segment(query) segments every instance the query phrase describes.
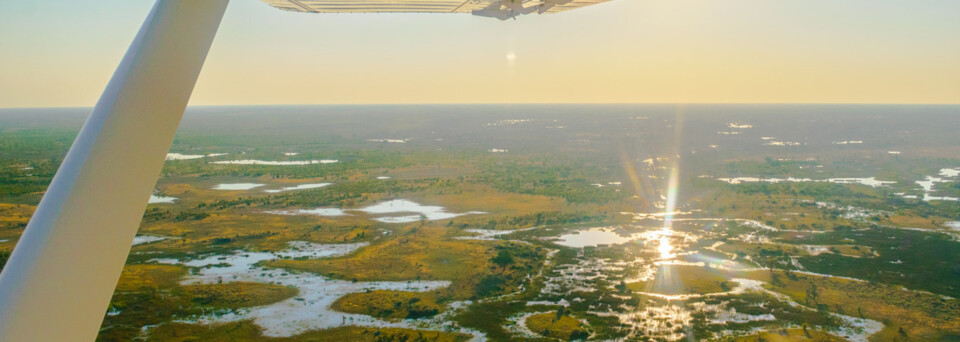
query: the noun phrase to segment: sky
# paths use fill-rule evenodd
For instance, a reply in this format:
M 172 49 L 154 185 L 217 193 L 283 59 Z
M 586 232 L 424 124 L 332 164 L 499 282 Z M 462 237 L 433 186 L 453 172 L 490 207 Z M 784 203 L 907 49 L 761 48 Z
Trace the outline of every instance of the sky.
M 960 103 L 960 0 L 618 0 L 553 15 L 530 15 L 507 21 L 461 14 L 313 14 L 282 12 L 256 0 L 231 1 L 189 104 L 196 105 L 447 103 Z M 0 1 L 0 107 L 88 107 L 95 103 L 154 2 L 146 0 L 63 0 L 59 1 Z

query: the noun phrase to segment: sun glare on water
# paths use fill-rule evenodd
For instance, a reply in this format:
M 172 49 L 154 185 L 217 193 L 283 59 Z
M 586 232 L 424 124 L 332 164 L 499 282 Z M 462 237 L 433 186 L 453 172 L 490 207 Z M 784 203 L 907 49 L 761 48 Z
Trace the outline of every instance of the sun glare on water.
M 658 250 L 661 259 L 665 260 L 673 258 L 675 255 L 673 252 L 673 247 L 670 241 L 670 237 L 672 236 L 672 230 L 668 228 L 664 227 L 658 233 L 660 236 L 658 240 L 659 244 L 658 246 Z

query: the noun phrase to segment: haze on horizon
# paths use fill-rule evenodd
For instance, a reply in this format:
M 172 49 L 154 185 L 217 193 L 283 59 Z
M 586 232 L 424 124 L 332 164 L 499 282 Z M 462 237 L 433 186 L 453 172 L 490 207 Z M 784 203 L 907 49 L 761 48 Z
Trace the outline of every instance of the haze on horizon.
M 505 22 L 467 15 L 411 14 L 304 14 L 279 11 L 257 0 L 236 0 L 231 3 L 193 95 L 191 105 L 435 103 L 960 103 L 960 2 L 947 0 L 887 2 L 864 1 L 706 0 L 667 1 L 618 0 L 557 15 L 527 16 Z M 93 106 L 154 1 L 104 1 L 0 2 L 0 107 Z

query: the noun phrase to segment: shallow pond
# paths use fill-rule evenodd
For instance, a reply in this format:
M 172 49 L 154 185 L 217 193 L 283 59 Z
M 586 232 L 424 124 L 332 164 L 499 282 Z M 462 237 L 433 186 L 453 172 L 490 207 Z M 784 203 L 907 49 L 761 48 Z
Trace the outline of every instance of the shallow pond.
M 248 190 L 256 188 L 266 184 L 254 183 L 223 183 L 219 184 L 212 188 L 214 190 Z
M 924 192 L 922 196 L 922 201 L 932 201 L 936 200 L 947 201 L 960 201 L 960 198 L 947 196 L 934 196 L 936 183 L 944 183 L 953 182 L 955 181 L 947 178 L 955 177 L 958 174 L 960 174 L 960 170 L 948 169 L 942 169 L 939 174 L 945 177 L 939 177 L 927 176 L 924 180 L 914 182 L 922 188 Z
M 513 230 L 500 230 L 478 229 L 465 229 L 464 232 L 472 233 L 477 235 L 471 236 L 461 236 L 455 237 L 455 239 L 470 240 L 495 240 L 502 236 L 510 234 L 517 232 L 526 231 L 538 228 L 536 227 L 530 227 L 528 228 L 519 229 Z
M 441 220 L 454 218 L 460 216 L 474 214 L 485 214 L 485 212 L 476 211 L 472 211 L 461 213 L 453 213 L 447 212 L 445 208 L 440 206 L 425 206 L 412 201 L 401 199 L 397 199 L 379 203 L 363 208 L 351 210 L 361 211 L 371 215 L 384 215 L 372 219 L 374 220 L 386 223 L 407 223 L 420 221 L 421 219 L 430 220 Z M 393 214 L 403 214 L 405 213 L 411 213 L 416 215 L 390 215 Z
M 138 235 L 133 238 L 132 246 L 153 242 L 164 240 L 170 238 L 164 236 L 142 235 Z
M 947 168 L 943 168 L 945 169 L 941 169 L 939 175 L 943 177 L 947 177 L 947 178 L 960 176 L 960 168 L 952 168 L 954 169 Z
M 176 197 L 169 197 L 163 196 L 151 195 L 149 199 L 148 204 L 160 204 L 162 203 L 166 204 L 170 204 L 174 203 L 177 199 Z
M 264 192 L 271 193 L 278 193 L 286 191 L 302 190 L 311 189 L 321 188 L 333 184 L 331 183 L 312 183 L 310 184 L 300 184 L 295 186 L 289 187 L 284 187 L 280 189 L 272 189 L 264 190 Z
M 555 242 L 560 245 L 577 248 L 588 247 L 594 247 L 600 245 L 612 245 L 625 243 L 639 238 L 638 234 L 633 234 L 628 236 L 624 236 L 614 231 L 614 228 L 608 227 L 593 228 L 559 236 Z
M 268 213 L 286 215 L 306 215 L 329 216 L 339 216 L 352 215 L 347 211 L 360 211 L 372 216 L 372 220 L 387 223 L 405 223 L 416 222 L 422 220 L 441 220 L 448 219 L 465 215 L 478 214 L 485 214 L 485 212 L 476 211 L 472 211 L 461 213 L 455 213 L 447 212 L 445 208 L 441 206 L 426 206 L 412 201 L 400 199 L 378 203 L 367 207 L 356 209 L 323 208 L 305 209 L 283 210 L 268 211 Z
M 176 153 L 168 153 L 165 158 L 165 160 L 187 160 L 198 159 L 206 157 L 214 157 L 226 155 L 228 153 L 213 153 L 204 155 L 204 154 L 195 155 Z

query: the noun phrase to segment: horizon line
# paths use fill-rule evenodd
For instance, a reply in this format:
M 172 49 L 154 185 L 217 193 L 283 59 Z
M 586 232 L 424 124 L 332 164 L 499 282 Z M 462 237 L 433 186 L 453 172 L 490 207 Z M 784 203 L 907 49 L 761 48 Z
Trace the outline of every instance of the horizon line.
M 500 103 L 492 102 L 426 102 L 422 103 L 334 103 L 292 104 L 212 104 L 188 105 L 187 109 L 193 108 L 232 107 L 297 107 L 320 106 L 412 106 L 475 105 L 479 106 L 488 105 L 678 105 L 811 105 L 875 105 L 880 106 L 884 105 L 901 106 L 960 106 L 960 102 L 954 103 L 910 103 L 888 102 L 504 102 Z M 10 107 L 0 107 L 0 110 L 39 109 L 91 109 L 95 106 L 32 106 Z

